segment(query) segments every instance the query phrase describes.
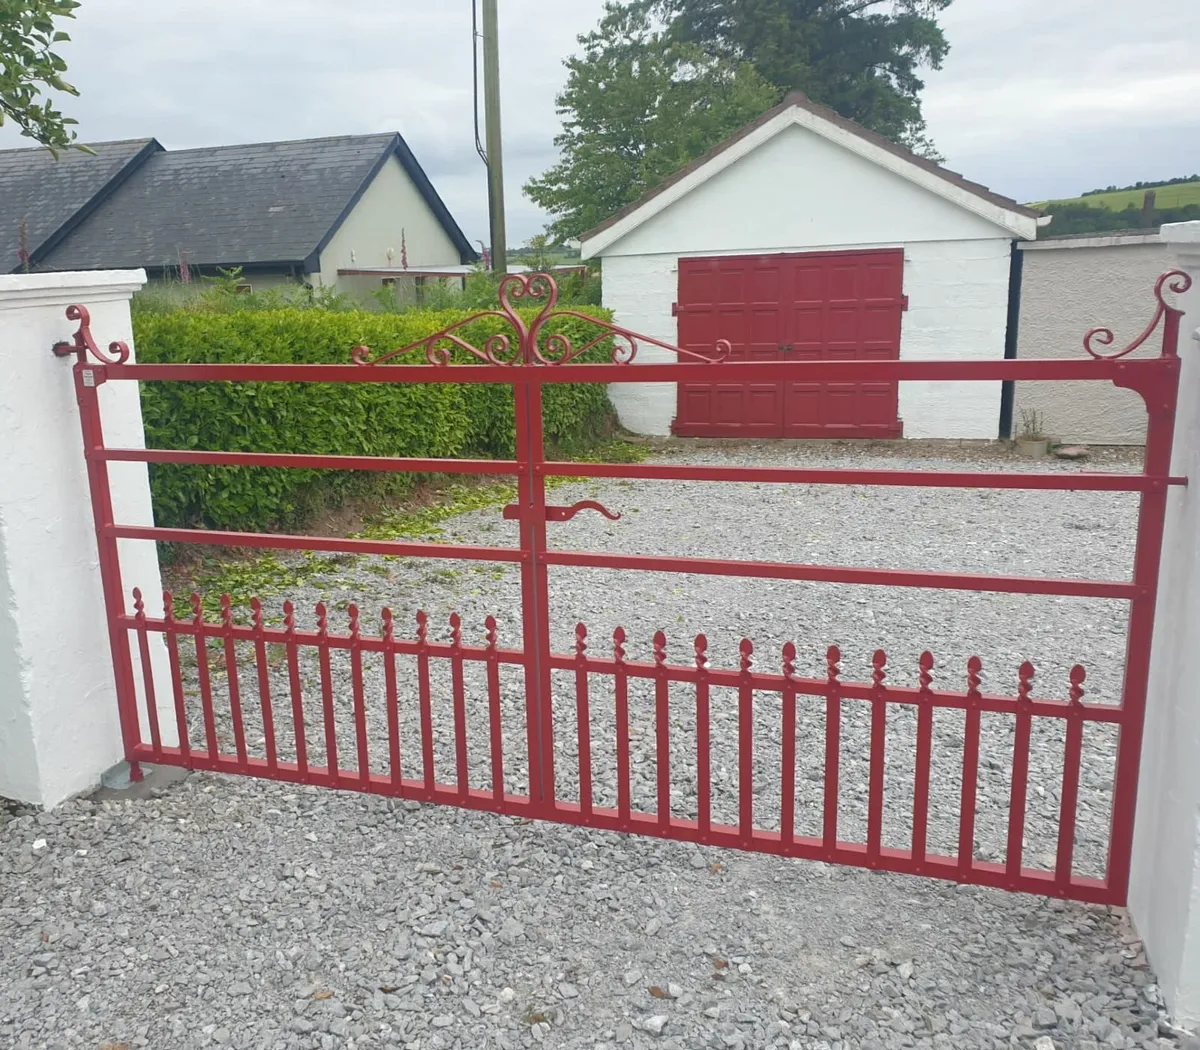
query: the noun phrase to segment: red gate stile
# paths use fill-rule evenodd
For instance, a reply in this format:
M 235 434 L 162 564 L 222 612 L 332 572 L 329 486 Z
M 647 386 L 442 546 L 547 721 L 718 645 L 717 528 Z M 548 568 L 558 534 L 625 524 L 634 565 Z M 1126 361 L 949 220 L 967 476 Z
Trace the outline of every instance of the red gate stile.
M 1110 346 L 1115 336 L 1106 328 L 1093 329 L 1084 339 L 1088 353 L 1111 359 L 1124 358 L 1144 344 L 1162 322 L 1163 330 L 1161 355 L 1156 360 L 1157 370 L 1129 380 L 1119 376 L 1114 383 L 1137 390 L 1145 402 L 1148 418 L 1143 474 L 1160 482 L 1141 491 L 1138 530 L 1134 554 L 1133 579 L 1137 592 L 1131 603 L 1122 698 L 1125 720 L 1119 738 L 1113 800 L 1112 825 L 1106 880 L 1114 897 L 1123 904 L 1128 892 L 1139 771 L 1150 668 L 1151 649 L 1165 524 L 1180 374 L 1179 331 L 1182 312 L 1168 304 L 1163 294 L 1165 287 L 1178 295 L 1190 289 L 1192 279 L 1185 272 L 1173 271 L 1160 276 L 1154 289 L 1158 307 L 1149 325 L 1133 343 L 1115 354 L 1102 354 L 1093 345 Z
M 79 332 L 53 352 L 72 355 L 125 754 L 137 779 L 144 761 L 253 776 L 829 862 L 1116 905 L 1126 902 L 1150 654 L 1168 488 L 1187 481 L 1169 474 L 1178 388 L 1180 314 L 1164 297 L 1190 287 L 1187 275 L 1172 271 L 1157 281 L 1152 322 L 1129 346 L 1111 353 L 1112 331 L 1093 329 L 1078 360 L 903 361 L 892 351 L 896 289 L 885 281 L 853 309 L 886 319 L 874 360 L 836 354 L 802 360 L 779 349 L 734 355 L 730 343 L 676 347 L 557 305 L 557 290 L 548 275 L 510 275 L 500 283 L 499 306 L 381 357 L 356 346 L 347 365 L 134 365 L 122 343 L 98 350 L 83 306 L 69 308 Z M 891 427 L 890 398 L 900 382 L 1093 381 L 1135 390 L 1145 401 L 1149 429 L 1140 473 L 954 471 L 555 462 L 546 459 L 542 392 L 548 383 L 681 382 L 700 392 L 820 391 L 834 399 L 875 391 L 869 426 Z M 1138 493 L 1139 505 L 1132 580 L 1085 579 L 787 563 L 551 548 L 549 523 L 564 530 L 583 511 L 621 518 L 596 500 L 550 507 L 547 479 L 557 477 L 685 482 Z M 1131 604 L 1120 703 L 1087 699 L 1082 665 L 1048 698 L 1031 662 L 1019 665 L 1015 694 L 984 693 L 981 659 L 970 657 L 963 676 L 936 672 L 935 649 L 922 652 L 910 687 L 876 650 L 869 682 L 843 679 L 841 648 L 829 644 L 819 677 L 799 674 L 795 641 L 756 664 L 753 638 L 740 639 L 737 667 L 712 667 L 706 635 L 697 635 L 686 662 L 670 662 L 680 643 L 661 632 L 633 640 L 618 626 L 608 647 L 589 649 L 586 623 L 575 623 L 573 652 L 552 649 L 551 567 L 1108 599 Z M 486 383 L 512 387 L 516 456 L 511 461 L 105 448 L 97 388 L 118 381 L 265 383 Z M 107 468 L 110 462 L 490 475 L 516 479 L 516 502 L 501 513 L 518 524 L 516 547 L 137 526 L 115 522 Z M 226 594 L 214 621 L 201 594 L 190 595 L 191 617 L 179 615 L 168 592 L 162 618 L 147 617 L 143 593 L 135 588 L 129 613 L 116 548 L 120 539 L 519 565 L 521 581 L 520 647 L 505 648 L 496 616 L 472 625 L 455 613 L 438 626 L 421 610 L 407 626 L 349 603 L 344 615 L 317 604 L 314 629 L 299 629 L 294 603 L 282 600 L 282 626 L 274 625 L 255 596 L 245 623 Z M 1104 877 L 1076 872 L 1087 727 L 1110 727 L 1118 739 Z M 1060 727 L 1064 743 L 1055 842 L 1044 852 L 1025 845 L 1035 728 Z M 1003 860 L 977 858 L 976 811 L 983 761 L 1011 764 Z M 916 724 L 907 846 L 891 847 L 890 752 L 907 742 L 889 729 L 889 716 L 903 709 Z M 962 711 L 961 785 L 949 792 L 933 774 L 936 718 Z M 558 717 L 575 717 L 576 766 L 556 780 L 555 684 L 575 692 Z M 803 758 L 822 760 L 815 835 L 798 825 L 797 775 Z M 675 686 L 695 705 L 695 765 L 671 759 L 681 746 L 670 721 Z M 525 727 L 505 732 L 502 674 L 523 675 Z M 866 721 L 866 783 L 847 793 L 844 780 L 862 774 L 840 754 Z M 929 816 L 936 805 L 957 807 L 952 855 L 943 855 Z M 528 761 L 528 789 L 506 789 L 506 738 Z M 1000 755 L 981 731 L 984 714 L 1012 725 L 1012 750 Z M 179 745 L 163 745 L 155 700 L 170 691 Z M 838 820 L 843 799 L 866 795 L 865 827 L 852 832 Z M 148 652 L 156 633 L 165 640 L 171 683 L 155 682 Z M 505 327 L 479 347 L 465 340 L 463 327 L 485 316 Z M 552 324 L 563 316 L 595 325 L 595 337 L 575 344 Z M 453 776 L 438 780 L 439 731 L 453 735 Z M 676 361 L 632 366 L 643 343 L 671 351 Z M 718 746 L 736 751 L 736 788 L 724 788 Z M 594 718 L 611 695 L 611 740 L 600 748 Z M 133 647 L 140 657 L 149 741 L 142 740 Z M 802 713 L 824 718 L 821 740 L 800 735 Z M 1162 349 L 1157 357 L 1130 357 L 1162 326 Z M 644 778 L 645 732 L 652 717 L 654 776 Z M 616 781 L 609 797 L 596 770 L 611 755 Z M 756 797 L 755 779 L 779 786 L 778 804 Z M 780 743 L 767 770 L 759 753 L 767 740 Z M 524 299 L 540 307 L 531 321 L 516 309 Z M 450 714 L 443 720 L 441 690 L 448 679 Z M 714 819 L 723 804 L 737 815 L 730 824 Z M 474 766 L 469 735 L 485 742 Z M 641 798 L 643 782 L 653 779 L 652 803 Z M 648 642 L 650 661 L 629 657 Z M 334 666 L 350 669 L 344 688 Z
M 112 532 L 115 522 L 111 494 L 108 463 L 104 456 L 104 436 L 98 394 L 100 386 L 107 381 L 107 366 L 124 364 L 130 356 L 128 345 L 115 340 L 104 353 L 94 342 L 90 329 L 90 313 L 83 305 L 72 305 L 66 309 L 66 318 L 80 323 L 73 343 L 58 343 L 52 350 L 59 357 L 75 354 L 73 376 L 80 418 L 86 468 L 97 540 L 98 560 L 108 621 L 108 633 L 114 670 L 120 728 L 131 781 L 140 781 L 143 777 L 140 762 L 133 757 L 141 744 L 136 688 L 127 632 L 120 623 L 126 609 L 117 541 Z

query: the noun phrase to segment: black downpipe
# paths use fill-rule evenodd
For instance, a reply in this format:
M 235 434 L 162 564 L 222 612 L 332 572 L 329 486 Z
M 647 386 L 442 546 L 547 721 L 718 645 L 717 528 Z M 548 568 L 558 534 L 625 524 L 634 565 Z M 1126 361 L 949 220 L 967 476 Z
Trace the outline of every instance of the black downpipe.
M 1009 289 L 1006 336 L 1004 352 L 1004 360 L 1017 359 L 1024 255 L 1017 241 L 1013 241 L 1011 251 Z M 999 437 L 1002 441 L 1011 439 L 1013 430 L 1013 412 L 1015 396 L 1015 383 L 1011 380 L 1005 380 L 1002 384 L 999 425 Z

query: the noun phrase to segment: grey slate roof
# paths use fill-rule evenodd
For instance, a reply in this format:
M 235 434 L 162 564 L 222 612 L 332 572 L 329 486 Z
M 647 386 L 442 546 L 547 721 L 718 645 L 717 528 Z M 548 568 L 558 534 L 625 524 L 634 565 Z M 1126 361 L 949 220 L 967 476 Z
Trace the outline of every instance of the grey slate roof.
M 395 155 L 468 263 L 477 256 L 399 134 L 378 134 L 170 151 L 155 151 L 126 173 L 123 182 L 77 221 L 66 235 L 33 256 L 36 268 L 54 270 L 176 267 L 184 257 L 192 266 L 293 266 L 303 270 L 315 269 L 318 255 L 381 167 Z M 8 240 L 0 235 L 0 252 Z
M 0 151 L 0 274 L 20 268 L 21 224 L 26 223 L 25 243 L 33 254 L 71 224 L 73 220 L 106 196 L 139 159 L 162 148 L 151 138 L 92 144 L 96 157 L 76 151 L 65 151 L 57 161 L 48 150 L 39 147 Z

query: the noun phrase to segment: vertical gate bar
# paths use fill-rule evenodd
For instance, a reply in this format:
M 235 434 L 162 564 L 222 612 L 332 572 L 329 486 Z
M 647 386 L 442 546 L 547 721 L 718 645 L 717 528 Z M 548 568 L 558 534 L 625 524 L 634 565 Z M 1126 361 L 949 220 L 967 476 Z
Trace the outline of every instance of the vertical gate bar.
M 1083 710 L 1081 703 L 1084 692 L 1082 685 L 1086 676 L 1084 668 L 1076 664 L 1070 674 L 1070 707 L 1067 715 L 1066 724 L 1063 778 L 1060 800 L 1059 832 L 1056 857 L 1055 879 L 1060 890 L 1069 887 L 1071 881 L 1082 750 L 1083 726 Z
M 1019 669 L 1018 703 L 1015 726 L 1009 820 L 1006 853 L 1006 874 L 1011 886 L 1019 878 L 1022 868 L 1031 726 L 1030 698 L 1035 670 L 1031 662 L 1025 661 Z
M 401 765 L 398 696 L 395 656 L 394 614 L 389 607 L 384 607 L 381 614 L 383 626 L 383 655 L 385 682 L 385 700 L 387 707 L 389 770 L 392 787 L 398 791 L 402 785 L 402 769 Z
M 284 602 L 285 642 L 291 700 L 296 758 L 298 773 L 302 778 L 307 776 L 308 770 L 305 716 L 303 706 L 302 681 L 299 666 L 298 648 L 295 636 L 296 630 L 294 605 L 290 600 Z
M 173 693 L 178 742 L 181 758 L 184 766 L 190 768 L 190 737 L 178 647 L 178 627 L 174 610 L 174 599 L 171 591 L 163 591 L 165 635 Z
M 1127 899 L 1139 772 L 1161 554 L 1168 498 L 1165 485 L 1143 493 L 1140 499 L 1132 581 L 1141 591 L 1131 602 L 1121 706 L 1123 714 L 1118 738 L 1109 852 L 1106 877 L 1112 904 L 1124 905 Z M 1170 473 L 1178 393 L 1180 364 L 1177 351 L 1181 312 L 1167 306 L 1163 343 L 1163 357 L 1157 361 L 1163 376 L 1144 393 L 1149 416 L 1144 459 L 1144 473 L 1162 478 Z
M 887 710 L 885 686 L 887 656 L 883 650 L 876 650 L 873 659 L 873 690 L 871 702 L 871 725 L 867 841 L 867 856 L 870 864 L 878 864 L 881 854 L 882 824 L 883 809 Z
M 416 613 L 418 652 L 417 656 L 419 705 L 423 779 L 425 788 L 431 792 L 435 785 L 434 747 L 430 677 L 430 659 L 428 649 L 428 618 L 423 609 Z
M 549 663 L 548 586 L 547 568 L 541 558 L 546 546 L 545 507 L 545 481 L 540 469 L 544 458 L 541 385 L 535 378 L 514 383 L 516 457 L 518 464 L 518 498 L 522 560 L 523 647 L 525 658 L 526 708 L 531 803 L 538 808 L 553 808 L 554 785 L 553 762 L 553 725 Z M 528 356 L 527 332 L 522 332 L 522 355 Z
M 487 656 L 486 667 L 489 702 L 489 721 L 493 795 L 494 802 L 503 804 L 505 797 L 503 762 L 503 745 L 501 715 L 501 699 L 497 629 L 497 622 L 494 617 L 489 615 L 486 620 L 486 632 Z
M 837 848 L 839 796 L 841 702 L 839 676 L 840 649 L 836 646 L 830 646 L 826 653 L 827 671 L 823 820 L 823 845 L 827 852 Z
M 108 531 L 115 523 L 107 461 L 102 458 L 104 439 L 97 388 L 105 381 L 105 368 L 88 364 L 81 356 L 72 370 L 80 419 L 84 456 L 97 543 L 98 560 L 104 597 L 110 650 L 113 661 L 119 720 L 124 751 L 129 765 L 130 777 L 134 782 L 143 780 L 141 765 L 131 757 L 140 742 L 140 728 L 132 663 L 128 635 L 118 621 L 126 609 L 117 541 L 109 536 Z M 68 309 L 68 318 L 76 316 Z
M 745 844 L 750 846 L 754 826 L 753 797 L 754 688 L 751 676 L 753 645 L 749 639 L 743 639 L 741 646 L 738 725 L 739 733 L 738 755 L 739 765 L 738 783 L 739 791 L 739 834 Z
M 783 722 L 781 776 L 781 842 L 786 847 L 793 845 L 795 828 L 796 731 L 796 685 L 794 680 L 796 651 L 794 643 L 788 641 L 783 648 L 783 667 L 782 718 Z
M 628 692 L 628 678 L 625 666 L 626 653 L 624 646 L 626 634 L 623 628 L 617 627 L 614 632 L 614 649 L 615 675 L 614 680 L 617 741 L 617 790 L 619 826 L 624 830 L 628 829 L 631 817 L 630 780 L 630 748 Z
M 972 656 L 968 662 L 966 705 L 958 848 L 958 867 L 960 878 L 965 880 L 970 874 L 974 866 L 974 837 L 977 796 L 979 749 L 981 724 L 980 695 L 982 662 L 978 656 Z
M 327 606 L 323 602 L 316 605 L 320 681 L 322 697 L 324 731 L 328 774 L 335 777 L 338 773 L 338 754 L 336 730 L 336 715 L 332 682 L 327 613 Z
M 162 746 L 153 670 L 150 660 L 150 654 L 144 602 L 141 589 L 137 587 L 133 589 L 140 661 L 142 667 L 145 699 L 152 747 L 156 757 L 161 755 Z
M 696 702 L 697 706 L 697 771 L 698 827 L 701 837 L 704 842 L 711 830 L 711 777 L 710 706 L 710 687 L 707 678 L 708 663 L 706 651 L 708 638 L 703 634 L 698 634 L 695 640 L 695 658 L 697 670 Z
M 932 759 L 933 697 L 931 689 L 933 657 L 929 651 L 924 651 L 920 658 L 920 692 L 917 715 L 917 744 L 915 764 L 912 845 L 912 858 L 915 863 L 923 865 L 927 854 L 927 834 L 931 768 Z
M 668 828 L 670 824 L 670 762 L 669 683 L 666 674 L 666 638 L 664 632 L 660 630 L 655 633 L 653 640 L 653 652 L 655 667 L 655 732 L 656 740 L 657 820 L 660 828 Z
M 253 627 L 255 635 L 255 652 L 267 768 L 270 773 L 276 772 L 278 767 L 277 748 L 275 734 L 268 658 L 263 619 L 263 611 L 261 601 L 255 596 L 251 601 Z
M 231 718 L 237 758 L 244 772 L 247 768 L 248 755 L 242 713 L 236 647 L 234 639 L 231 601 L 229 593 L 221 596 L 222 626 L 224 634 L 223 647 L 227 678 Z
M 357 604 L 351 603 L 348 608 L 350 630 L 349 649 L 350 657 L 358 771 L 359 780 L 364 786 L 370 784 L 370 765 L 362 659 L 360 618 Z
M 461 798 L 466 798 L 469 793 L 469 777 L 467 739 L 467 721 L 462 650 L 461 616 L 456 612 L 450 616 L 451 638 L 451 665 L 457 789 Z
M 586 638 L 587 630 L 583 622 L 576 625 L 576 686 L 577 720 L 578 771 L 579 777 L 580 811 L 582 816 L 591 817 L 593 808 L 592 772 L 590 730 L 589 680 Z
M 209 759 L 215 760 L 220 754 L 217 739 L 206 638 L 204 632 L 204 618 L 202 602 L 198 593 L 192 592 L 191 599 L 193 617 L 194 639 L 203 718 Z

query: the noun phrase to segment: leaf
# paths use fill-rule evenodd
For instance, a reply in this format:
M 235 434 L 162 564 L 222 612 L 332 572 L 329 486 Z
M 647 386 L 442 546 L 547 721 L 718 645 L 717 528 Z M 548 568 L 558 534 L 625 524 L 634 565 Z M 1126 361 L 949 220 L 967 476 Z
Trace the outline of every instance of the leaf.
M 312 998 L 319 1001 L 327 1000 L 333 997 L 335 993 L 331 990 L 325 989 L 313 993 Z
M 714 956 L 712 959 L 712 963 L 715 969 L 720 970 L 728 969 L 729 964 L 726 960 L 718 956 Z
M 651 996 L 658 999 L 665 999 L 669 998 L 668 993 L 660 987 L 656 985 L 651 985 L 648 990 Z

